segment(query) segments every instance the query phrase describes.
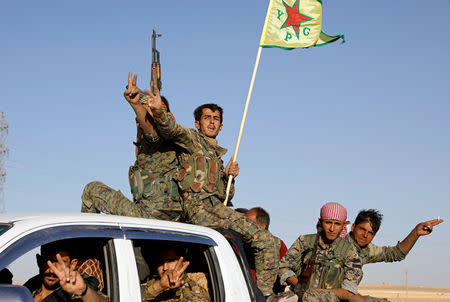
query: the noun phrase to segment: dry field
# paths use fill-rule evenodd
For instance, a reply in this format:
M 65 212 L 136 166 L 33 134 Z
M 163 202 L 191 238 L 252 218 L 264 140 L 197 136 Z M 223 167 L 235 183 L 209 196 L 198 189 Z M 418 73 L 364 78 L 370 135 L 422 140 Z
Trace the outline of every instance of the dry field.
M 386 298 L 392 302 L 411 302 L 446 301 L 450 302 L 450 288 L 440 288 L 416 286 L 411 286 L 388 284 L 364 284 L 359 286 L 359 290 L 362 295 L 369 295 L 375 297 Z

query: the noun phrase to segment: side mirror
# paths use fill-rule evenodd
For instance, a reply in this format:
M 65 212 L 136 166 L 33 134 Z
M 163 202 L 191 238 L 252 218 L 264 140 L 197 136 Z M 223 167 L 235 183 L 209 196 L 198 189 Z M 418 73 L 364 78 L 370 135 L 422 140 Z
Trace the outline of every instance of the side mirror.
M 34 300 L 31 294 L 31 293 L 26 287 L 18 285 L 2 284 L 0 284 L 0 301 L 15 302 L 34 302 Z

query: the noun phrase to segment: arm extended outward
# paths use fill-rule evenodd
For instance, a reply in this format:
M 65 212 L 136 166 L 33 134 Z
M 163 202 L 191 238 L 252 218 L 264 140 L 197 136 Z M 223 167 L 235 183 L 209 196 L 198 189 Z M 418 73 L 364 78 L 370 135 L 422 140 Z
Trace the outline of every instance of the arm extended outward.
M 419 237 L 430 234 L 432 231 L 434 226 L 435 226 L 443 222 L 443 219 L 433 219 L 435 220 L 431 220 L 419 223 L 402 242 L 399 243 L 399 246 L 402 251 L 406 254 L 410 251 L 415 244 Z

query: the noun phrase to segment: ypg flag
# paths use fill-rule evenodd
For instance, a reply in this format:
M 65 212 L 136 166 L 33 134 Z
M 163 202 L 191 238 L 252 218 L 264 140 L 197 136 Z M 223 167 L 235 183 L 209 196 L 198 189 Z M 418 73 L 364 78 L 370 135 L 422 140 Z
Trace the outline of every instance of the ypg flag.
M 330 36 L 321 31 L 322 17 L 322 0 L 270 0 L 269 6 L 266 18 L 260 43 L 261 47 L 278 47 L 287 49 L 300 48 L 304 48 L 323 45 L 333 42 L 341 38 L 344 42 L 344 35 Z

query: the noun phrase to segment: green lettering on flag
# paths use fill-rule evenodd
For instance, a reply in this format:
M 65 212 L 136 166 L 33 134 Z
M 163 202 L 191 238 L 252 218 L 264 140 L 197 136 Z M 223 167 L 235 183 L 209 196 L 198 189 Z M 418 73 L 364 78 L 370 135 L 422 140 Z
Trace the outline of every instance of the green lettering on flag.
M 280 10 L 278 8 L 278 14 L 277 17 L 279 21 L 280 19 L 280 18 L 284 13 Z
M 303 33 L 306 37 L 307 36 L 310 34 L 310 28 L 306 27 L 303 29 Z
M 292 37 L 292 36 L 288 31 L 286 34 L 285 41 L 287 41 L 291 39 Z
M 300 48 L 304 48 L 322 45 L 330 43 L 340 39 L 344 40 L 343 35 L 329 36 L 322 31 L 322 0 L 270 0 L 265 22 L 260 43 L 260 47 L 278 47 L 287 49 Z

